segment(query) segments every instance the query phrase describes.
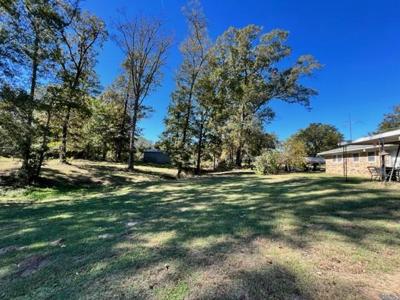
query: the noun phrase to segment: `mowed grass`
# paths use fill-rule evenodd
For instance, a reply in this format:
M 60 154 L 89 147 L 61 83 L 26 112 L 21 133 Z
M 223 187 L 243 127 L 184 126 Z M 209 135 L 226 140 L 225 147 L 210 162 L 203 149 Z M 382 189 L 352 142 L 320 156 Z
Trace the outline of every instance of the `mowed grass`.
M 109 179 L 82 186 L 77 184 L 80 174 L 76 173 L 74 184 L 53 187 L 3 191 L 0 198 L 0 298 L 37 299 L 102 299 L 106 298 L 137 299 L 395 299 L 400 296 L 400 185 L 386 186 L 356 179 L 346 183 L 342 179 L 319 174 L 300 174 L 268 176 L 235 173 L 180 180 L 168 180 L 143 171 L 128 174 L 109 165 L 104 169 L 95 163 L 81 162 L 94 178 L 103 178 L 111 170 Z M 59 172 L 55 165 L 53 175 L 47 170 L 49 178 Z M 94 175 L 99 169 L 106 173 Z M 124 177 L 118 181 L 113 176 Z

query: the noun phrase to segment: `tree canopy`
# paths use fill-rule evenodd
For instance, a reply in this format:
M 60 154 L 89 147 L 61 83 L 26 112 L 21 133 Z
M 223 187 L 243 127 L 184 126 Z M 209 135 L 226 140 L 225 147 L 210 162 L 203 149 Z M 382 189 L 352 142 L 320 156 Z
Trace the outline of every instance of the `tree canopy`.
M 315 157 L 319 153 L 333 148 L 337 148 L 339 143 L 343 141 L 343 134 L 339 132 L 337 128 L 333 126 L 328 124 L 316 123 L 311 123 L 308 127 L 300 130 L 291 138 L 301 140 L 305 144 L 305 148 L 307 156 Z
M 400 129 L 400 105 L 398 105 L 394 107 L 392 112 L 384 115 L 383 119 L 378 126 L 377 134 L 378 133 L 396 129 Z

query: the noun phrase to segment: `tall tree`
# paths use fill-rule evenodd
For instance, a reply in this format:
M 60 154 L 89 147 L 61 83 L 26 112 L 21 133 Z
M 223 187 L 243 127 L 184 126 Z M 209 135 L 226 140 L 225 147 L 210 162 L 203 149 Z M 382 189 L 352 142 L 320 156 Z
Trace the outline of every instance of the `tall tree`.
M 291 49 L 286 43 L 288 35 L 287 31 L 276 30 L 263 34 L 260 26 L 250 25 L 240 29 L 231 27 L 218 39 L 214 51 L 221 76 L 225 82 L 226 95 L 228 102 L 226 107 L 229 111 L 229 122 L 227 122 L 229 131 L 236 149 L 235 157 L 236 165 L 241 167 L 243 150 L 246 143 L 245 134 L 248 127 L 252 124 L 255 117 L 264 122 L 269 120 L 274 115 L 268 104 L 273 99 L 279 99 L 291 103 L 297 103 L 308 106 L 311 96 L 316 95 L 316 91 L 301 84 L 300 80 L 302 76 L 311 74 L 315 69 L 320 67 L 319 63 L 310 55 L 300 56 L 294 65 L 288 68 L 279 68 L 283 59 L 290 55 Z
M 210 44 L 207 32 L 206 20 L 199 2 L 197 1 L 190 1 L 187 6 L 183 7 L 183 12 L 187 20 L 189 31 L 189 35 L 181 45 L 180 50 L 183 57 L 183 61 L 179 69 L 176 79 L 176 89 L 172 94 L 172 101 L 169 108 L 169 112 L 166 121 L 166 135 L 173 139 L 169 141 L 169 145 L 173 147 L 174 157 L 174 161 L 178 169 L 178 178 L 180 177 L 183 169 L 188 166 L 191 155 L 190 147 L 193 134 L 193 130 L 191 122 L 193 118 L 195 103 L 196 84 L 204 71 L 207 59 L 207 54 Z
M 131 121 L 128 168 L 130 170 L 134 170 L 135 138 L 138 130 L 137 123 L 144 106 L 143 102 L 148 95 L 160 84 L 160 80 L 162 76 L 161 68 L 165 63 L 166 57 L 166 53 L 171 43 L 171 39 L 162 33 L 162 23 L 158 20 L 152 20 L 144 18 L 136 18 L 116 25 L 117 32 L 115 40 L 125 55 L 124 65 L 130 76 L 131 88 L 131 95 L 128 96 L 133 99 L 129 106 Z
M 97 49 L 102 46 L 107 37 L 107 33 L 104 22 L 97 17 L 85 12 L 75 10 L 65 9 L 64 18 L 69 21 L 69 26 L 60 30 L 61 41 L 58 46 L 58 61 L 61 67 L 59 76 L 68 92 L 67 97 L 64 98 L 64 109 L 60 154 L 60 161 L 65 163 L 66 161 L 68 134 L 71 114 L 75 110 L 84 109 L 87 104 L 87 95 L 91 93 L 93 87 L 96 87 L 96 75 L 94 69 L 96 61 Z
M 24 183 L 30 184 L 40 172 L 41 159 L 38 160 L 33 150 L 34 138 L 38 136 L 38 132 L 36 116 L 41 107 L 41 99 L 36 93 L 41 80 L 49 81 L 51 72 L 47 72 L 53 64 L 57 38 L 57 28 L 66 27 L 59 13 L 62 6 L 68 7 L 69 3 L 53 0 L 16 0 L 14 1 L 0 1 L 2 27 L 0 33 L 2 44 L 0 48 L 1 62 L 1 75 L 3 84 L 3 100 L 9 104 L 14 95 L 15 107 L 7 111 L 19 117 L 22 124 L 18 148 L 22 158 L 22 166 L 19 173 Z M 18 87 L 15 91 L 10 91 L 10 86 Z M 28 91 L 24 97 L 24 91 Z M 22 97 L 26 100 L 21 101 Z M 16 69 L 18 72 L 13 73 Z
M 400 105 L 397 105 L 393 108 L 393 112 L 385 114 L 383 119 L 379 125 L 378 128 L 377 132 L 383 132 L 396 129 L 400 129 Z
M 130 72 L 126 72 L 117 79 L 116 83 L 119 89 L 124 94 L 120 98 L 120 102 L 122 99 L 122 110 L 120 110 L 119 127 L 118 133 L 117 137 L 115 141 L 115 161 L 120 162 L 122 159 L 122 153 L 124 148 L 124 144 L 127 137 L 127 133 L 129 130 L 128 125 L 129 123 L 128 106 L 130 98 L 131 86 Z
M 331 125 L 318 123 L 312 123 L 306 128 L 301 130 L 295 134 L 293 138 L 300 140 L 304 143 L 306 148 L 306 152 L 308 156 L 315 157 L 318 153 L 337 147 L 339 143 L 343 141 L 343 134 L 339 132 L 337 128 Z

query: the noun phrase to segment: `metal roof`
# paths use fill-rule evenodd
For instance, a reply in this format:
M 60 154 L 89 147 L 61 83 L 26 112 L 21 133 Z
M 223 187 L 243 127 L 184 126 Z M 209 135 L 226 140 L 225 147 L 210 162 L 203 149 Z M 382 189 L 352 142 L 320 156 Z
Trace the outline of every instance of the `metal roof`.
M 324 156 L 334 154 L 342 154 L 343 152 L 348 153 L 364 151 L 371 150 L 375 150 L 379 149 L 379 146 L 371 145 L 347 145 L 349 146 L 341 147 L 337 148 L 326 151 L 319 153 L 318 152 L 318 156 Z M 394 145 L 387 145 L 387 147 L 392 146 Z
M 325 159 L 321 157 L 306 157 L 305 159 L 306 163 L 315 164 L 323 164 L 325 163 Z
M 397 130 L 393 130 L 378 134 L 367 136 L 369 137 L 364 137 L 357 139 L 356 140 L 344 143 L 344 145 L 376 145 L 380 142 L 383 142 L 384 144 L 393 143 L 400 143 L 400 129 L 395 129 Z

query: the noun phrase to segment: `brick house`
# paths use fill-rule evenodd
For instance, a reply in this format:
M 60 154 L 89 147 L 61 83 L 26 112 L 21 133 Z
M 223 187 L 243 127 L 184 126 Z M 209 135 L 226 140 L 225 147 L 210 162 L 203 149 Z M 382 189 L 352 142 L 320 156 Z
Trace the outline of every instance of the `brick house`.
M 400 159 L 399 155 L 400 149 L 400 129 L 391 131 L 362 138 L 356 140 L 351 142 L 343 143 L 341 147 L 319 153 L 318 155 L 324 158 L 326 163 L 326 173 L 337 175 L 345 175 L 346 171 L 348 176 L 361 176 L 365 177 L 372 176 L 369 167 L 374 167 L 378 169 L 386 169 L 387 170 L 394 167 L 395 170 L 400 168 Z M 382 157 L 384 157 L 384 164 L 382 164 Z
M 380 167 L 379 146 L 367 145 L 351 145 L 346 147 L 342 147 L 319 153 L 318 155 L 324 157 L 325 163 L 326 173 L 336 175 L 343 175 L 345 164 L 347 164 L 347 174 L 350 176 L 358 176 L 369 177 L 371 174 L 367 167 Z M 385 157 L 385 164 L 387 167 L 391 167 L 395 159 L 397 149 L 396 145 L 387 145 L 384 150 L 391 154 L 386 156 Z M 395 165 L 400 168 L 400 159 Z

